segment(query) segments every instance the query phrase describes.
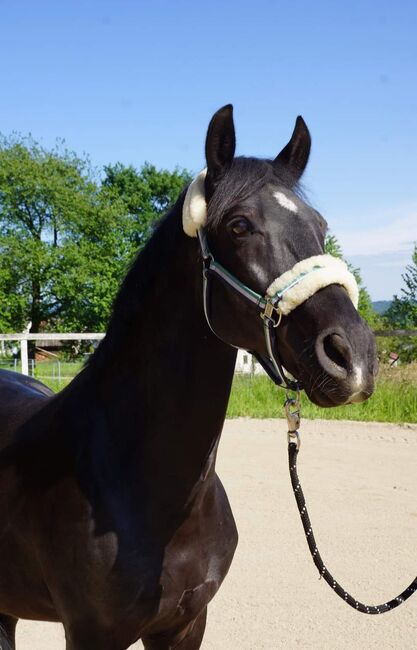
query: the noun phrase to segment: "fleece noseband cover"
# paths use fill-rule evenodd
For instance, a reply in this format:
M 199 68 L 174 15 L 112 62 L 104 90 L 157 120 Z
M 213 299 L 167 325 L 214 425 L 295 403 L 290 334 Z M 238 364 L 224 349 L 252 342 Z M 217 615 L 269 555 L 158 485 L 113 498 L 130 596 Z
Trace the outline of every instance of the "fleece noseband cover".
M 304 259 L 297 263 L 289 270 L 279 276 L 271 283 L 266 292 L 267 296 L 272 298 L 280 295 L 279 309 L 283 315 L 287 315 L 319 290 L 333 284 L 337 284 L 344 287 L 356 309 L 358 305 L 359 292 L 356 280 L 344 261 L 329 254 L 323 254 Z M 197 237 L 198 230 L 205 226 L 207 219 L 207 207 L 205 199 L 205 180 L 207 171 L 205 168 L 191 183 L 188 188 L 183 205 L 183 230 L 189 237 Z
M 278 294 L 282 296 L 279 305 L 279 310 L 283 315 L 287 315 L 319 290 L 333 284 L 337 284 L 344 287 L 356 309 L 358 305 L 359 292 L 356 280 L 344 261 L 329 254 L 324 254 L 307 258 L 295 264 L 291 269 L 275 279 L 267 289 L 267 295 L 272 298 Z

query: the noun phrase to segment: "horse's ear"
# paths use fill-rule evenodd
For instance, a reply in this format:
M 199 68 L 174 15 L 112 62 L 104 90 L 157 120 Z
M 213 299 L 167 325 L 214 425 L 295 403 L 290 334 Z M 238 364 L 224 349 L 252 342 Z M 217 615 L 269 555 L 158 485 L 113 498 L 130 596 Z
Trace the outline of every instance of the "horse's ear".
M 205 150 L 207 165 L 207 177 L 208 181 L 214 184 L 219 180 L 227 169 L 231 164 L 235 153 L 235 132 L 233 120 L 233 106 L 228 104 L 217 111 L 213 116 L 209 125 L 206 140 Z
M 274 164 L 283 165 L 289 168 L 296 180 L 300 178 L 306 167 L 309 157 L 311 146 L 311 137 L 306 124 L 301 116 L 297 116 L 293 133 L 289 142 L 278 155 L 274 161 Z

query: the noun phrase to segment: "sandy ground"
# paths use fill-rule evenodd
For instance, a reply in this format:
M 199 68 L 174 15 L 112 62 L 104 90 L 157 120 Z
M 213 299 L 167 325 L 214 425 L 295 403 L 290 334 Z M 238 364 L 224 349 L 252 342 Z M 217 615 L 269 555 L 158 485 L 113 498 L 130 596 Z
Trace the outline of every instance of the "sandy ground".
M 414 650 L 417 646 L 417 594 L 399 609 L 381 616 L 364 616 L 346 606 L 318 576 L 309 554 L 291 490 L 287 467 L 285 421 L 239 419 L 226 422 L 217 468 L 228 492 L 240 534 L 240 541 L 233 565 L 221 589 L 210 606 L 208 623 L 202 649 L 207 650 L 275 650 L 281 648 L 311 648 L 335 650 L 383 649 Z M 378 604 L 397 595 L 417 574 L 417 425 L 401 426 L 346 422 L 304 421 L 302 427 L 303 442 L 299 458 L 299 470 L 321 554 L 335 576 L 356 598 L 371 604 Z M 62 628 L 58 625 L 20 621 L 18 628 L 18 650 L 62 650 L 65 646 Z

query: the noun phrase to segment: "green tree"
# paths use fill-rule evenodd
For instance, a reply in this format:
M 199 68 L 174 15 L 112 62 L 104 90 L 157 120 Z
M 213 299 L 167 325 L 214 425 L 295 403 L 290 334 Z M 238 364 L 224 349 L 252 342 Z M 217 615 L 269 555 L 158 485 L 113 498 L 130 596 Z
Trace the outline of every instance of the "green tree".
M 385 315 L 387 322 L 399 328 L 410 329 L 417 328 L 417 245 L 415 245 L 412 256 L 412 263 L 406 266 L 405 272 L 402 276 L 405 286 L 401 291 L 401 296 L 395 295 L 391 305 Z
M 115 291 L 132 252 L 131 247 L 125 245 L 127 227 L 122 203 L 104 201 L 99 185 L 94 178 L 88 160 L 79 158 L 74 154 L 63 149 L 62 144 L 52 151 L 45 150 L 31 138 L 14 137 L 0 141 L 0 325 L 3 330 L 21 330 L 30 320 L 32 332 L 59 327 L 63 329 L 103 329 L 108 317 Z
M 395 295 L 390 307 L 384 315 L 384 320 L 387 326 L 400 329 L 417 329 L 417 245 L 414 245 L 412 256 L 411 264 L 407 265 L 405 272 L 402 276 L 405 286 L 401 291 L 401 296 Z M 417 358 L 417 341 L 415 337 L 398 337 L 393 340 L 392 347 L 399 355 L 402 361 L 410 362 Z
M 138 249 L 145 244 L 151 233 L 156 220 L 162 216 L 174 204 L 185 185 L 191 181 L 192 177 L 188 171 L 177 169 L 173 172 L 165 170 L 157 170 L 153 165 L 146 163 L 138 170 L 132 166 L 125 166 L 120 163 L 109 165 L 104 168 L 104 177 L 102 185 L 102 192 L 112 201 L 116 199 L 122 202 L 126 211 L 132 220 L 131 239 Z
M 28 320 L 26 316 L 26 300 L 19 287 L 19 278 L 17 274 L 17 264 L 5 264 L 3 255 L 10 253 L 2 249 L 0 236 L 0 332 L 22 331 Z
M 54 289 L 59 309 L 52 323 L 53 328 L 68 331 L 102 331 L 106 328 L 114 299 L 119 286 L 136 251 L 136 247 L 131 240 L 131 221 L 120 202 L 109 203 L 102 201 L 99 195 L 94 209 L 87 220 L 80 218 L 67 232 L 58 256 L 55 267 Z
M 149 236 L 153 222 L 172 204 L 190 177 L 185 171 L 170 172 L 146 165 L 139 171 L 119 164 L 106 167 L 102 183 L 95 177 L 88 160 L 64 149 L 62 143 L 50 152 L 30 138 L 14 137 L 0 139 L 0 331 L 20 331 L 30 320 L 32 333 L 44 330 L 79 330 L 102 331 L 106 326 L 115 294 L 133 256 Z
M 30 138 L 14 136 L 8 139 L 2 138 L 0 142 L 0 281 L 2 325 L 8 329 L 20 328 L 30 320 L 32 324 L 31 331 L 38 332 L 42 322 L 48 319 L 56 306 L 53 288 L 53 282 L 58 250 L 65 236 L 67 222 L 77 218 L 77 214 L 90 212 L 96 187 L 87 174 L 88 161 L 82 160 L 69 152 L 47 151 Z
M 341 246 L 338 241 L 334 234 L 328 233 L 325 239 L 325 252 L 334 256 L 338 258 L 343 259 L 343 254 Z
M 373 308 L 371 298 L 366 288 L 364 287 L 361 275 L 359 269 L 354 267 L 349 263 L 348 264 L 349 269 L 353 274 L 357 282 L 359 289 L 359 293 L 358 310 L 361 316 L 366 320 L 370 327 L 377 328 L 380 324 L 380 318 Z M 326 237 L 325 244 L 325 252 L 344 260 L 342 249 L 337 239 L 333 234 L 329 233 Z

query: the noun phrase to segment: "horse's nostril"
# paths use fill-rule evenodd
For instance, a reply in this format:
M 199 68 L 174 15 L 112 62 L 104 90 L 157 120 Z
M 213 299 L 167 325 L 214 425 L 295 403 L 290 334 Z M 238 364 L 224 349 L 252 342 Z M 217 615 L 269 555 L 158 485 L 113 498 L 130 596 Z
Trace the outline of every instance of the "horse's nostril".
M 349 368 L 351 358 L 350 347 L 339 334 L 330 334 L 324 338 L 323 343 L 324 351 L 329 359 L 332 361 L 338 366 L 346 370 Z
M 341 379 L 346 378 L 352 366 L 352 352 L 351 347 L 347 339 L 341 334 L 334 332 L 320 336 L 317 340 L 316 347 L 317 357 L 324 370 L 330 375 L 336 378 Z

